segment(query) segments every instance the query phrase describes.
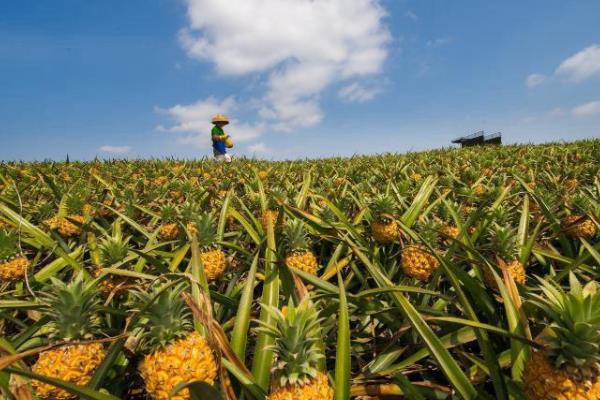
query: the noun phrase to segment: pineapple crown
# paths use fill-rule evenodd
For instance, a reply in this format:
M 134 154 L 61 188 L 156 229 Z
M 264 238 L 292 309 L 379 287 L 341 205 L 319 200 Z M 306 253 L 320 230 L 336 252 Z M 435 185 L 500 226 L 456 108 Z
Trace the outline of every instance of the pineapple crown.
M 186 202 L 183 206 L 181 210 L 181 216 L 184 223 L 192 222 L 200 212 L 200 208 L 198 204 L 194 203 Z
M 491 250 L 505 261 L 512 261 L 517 257 L 518 253 L 517 235 L 514 228 L 512 228 L 506 225 L 505 226 L 494 224 L 491 229 L 488 235 L 489 243 Z
M 121 232 L 120 231 L 111 236 L 101 239 L 99 246 L 102 263 L 105 266 L 113 265 L 125 259 L 128 253 L 128 243 L 130 238 L 123 239 Z
M 186 287 L 186 283 L 183 282 L 175 286 L 156 285 L 148 291 L 139 291 L 133 292 L 135 300 L 135 307 L 140 310 L 140 327 L 149 333 L 143 336 L 140 344 L 144 350 L 151 352 L 168 345 L 175 340 L 185 336 L 193 329 L 191 312 L 182 298 L 182 294 Z
M 547 346 L 545 353 L 546 357 L 558 368 L 570 366 L 576 368 L 598 367 L 600 363 L 600 294 L 597 290 L 598 284 L 593 280 L 583 287 L 572 272 L 570 277 L 570 290 L 566 293 L 558 284 L 539 278 L 542 294 L 532 294 L 533 299 L 529 301 L 539 308 L 548 320 L 546 328 L 547 335 L 542 339 Z
M 196 218 L 193 224 L 197 231 L 198 243 L 201 248 L 206 248 L 215 245 L 217 237 L 217 233 L 215 225 L 215 220 L 212 214 L 208 213 L 204 213 Z
M 16 255 L 19 251 L 17 247 L 18 243 L 18 239 L 16 234 L 12 232 L 8 232 L 0 229 L 0 260 L 5 260 Z
M 273 349 L 277 356 L 277 361 L 275 369 L 275 373 L 281 387 L 296 384 L 304 384 L 317 376 L 318 371 L 317 364 L 320 359 L 324 357 L 317 344 L 320 338 L 320 320 L 316 309 L 309 298 L 305 298 L 296 306 L 291 298 L 285 310 L 280 310 L 275 307 L 263 305 L 264 310 L 268 312 L 274 321 L 270 324 L 259 321 L 259 330 L 275 339 Z
M 168 204 L 163 206 L 162 206 L 160 210 L 161 216 L 163 222 L 173 222 L 176 220 L 177 216 L 177 209 L 173 206 Z
M 64 202 L 64 206 L 67 213 L 71 215 L 76 214 L 83 214 L 83 209 L 86 202 L 84 193 L 77 191 L 69 193 L 65 197 Z
M 439 238 L 439 232 L 441 228 L 439 224 L 432 220 L 427 220 L 429 221 L 419 223 L 419 233 L 422 238 L 424 242 L 432 244 L 432 245 L 438 242 Z
M 583 194 L 579 193 L 572 197 L 571 202 L 571 207 L 579 213 L 585 214 L 592 211 L 595 208 L 592 200 Z
M 296 220 L 291 220 L 284 228 L 284 233 L 286 248 L 290 251 L 305 250 L 309 248 L 310 244 L 307 232 L 303 222 Z
M 76 340 L 93 338 L 100 332 L 100 313 L 101 302 L 95 281 L 86 282 L 82 274 L 78 274 L 71 282 L 66 283 L 54 278 L 50 278 L 51 283 L 41 296 L 43 300 L 43 308 L 50 319 L 50 337 L 66 340 Z
M 393 219 L 393 215 L 395 214 L 395 205 L 393 199 L 388 195 L 380 195 L 375 198 L 372 204 L 372 209 L 378 221 L 382 222 L 386 222 L 388 220 Z

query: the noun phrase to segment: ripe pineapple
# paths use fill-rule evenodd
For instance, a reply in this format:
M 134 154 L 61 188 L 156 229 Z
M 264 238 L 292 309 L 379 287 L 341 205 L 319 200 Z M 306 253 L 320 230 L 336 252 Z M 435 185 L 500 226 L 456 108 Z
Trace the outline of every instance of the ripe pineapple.
M 73 193 L 64 197 L 61 201 L 58 214 L 55 216 L 45 220 L 44 222 L 50 229 L 57 230 L 61 236 L 66 238 L 81 235 L 81 227 L 85 222 L 85 217 L 84 217 L 86 202 L 82 193 Z
M 428 280 L 431 275 L 439 266 L 439 262 L 436 257 L 432 254 L 428 248 L 423 245 L 417 244 L 410 244 L 402 249 L 401 253 L 402 267 L 404 274 L 410 277 L 423 281 Z M 424 225 L 421 235 L 426 243 L 433 245 L 438 242 L 437 228 L 432 222 Z
M 190 398 L 189 392 L 186 388 L 172 397 L 169 396 L 173 388 L 181 382 L 202 381 L 212 385 L 217 377 L 217 365 L 213 352 L 205 338 L 199 333 L 193 331 L 191 313 L 181 296 L 185 285 L 181 284 L 164 290 L 160 286 L 149 292 L 135 292 L 134 294 L 140 303 L 140 308 L 144 310 L 141 321 L 148 321 L 143 327 L 144 331 L 140 344 L 141 348 L 146 354 L 138 368 L 146 386 L 146 390 L 152 399 L 159 400 L 186 400 Z
M 268 400 L 307 400 L 311 399 L 326 400 L 333 399 L 334 392 L 330 385 L 326 374 L 318 370 L 317 365 L 319 360 L 324 357 L 317 344 L 320 338 L 321 331 L 319 325 L 318 312 L 307 297 L 296 307 L 291 299 L 286 309 L 285 313 L 273 307 L 265 306 L 274 318 L 273 325 L 268 325 L 258 321 L 261 325 L 260 330 L 275 339 L 274 349 L 277 359 L 276 366 L 274 370 L 274 380 Z
M 74 215 L 67 217 L 58 217 L 60 216 L 51 217 L 43 222 L 51 228 L 49 229 L 57 230 L 61 236 L 66 237 L 72 237 L 80 235 L 81 232 L 81 228 L 79 225 L 84 225 L 85 219 L 82 215 Z M 75 221 L 78 225 L 74 223 L 71 221 Z
M 600 208 L 600 207 L 582 195 L 578 195 L 573 198 L 572 202 L 573 214 L 567 216 L 562 220 L 561 225 L 566 234 L 574 238 L 590 238 L 595 236 L 597 229 L 595 223 L 590 218 L 586 216 L 586 213 L 592 211 L 598 211 L 593 209 Z
M 390 196 L 380 196 L 373 202 L 373 211 L 375 218 L 370 227 L 373 238 L 380 244 L 389 244 L 398 239 L 399 235 L 398 225 L 393 216 L 395 209 L 393 201 Z
M 49 325 L 50 339 L 68 341 L 90 339 L 98 336 L 100 323 L 99 317 L 100 303 L 96 288 L 93 283 L 85 282 L 81 274 L 68 284 L 51 277 L 52 285 L 43 293 L 44 303 L 44 313 L 50 317 L 51 321 Z M 101 364 L 105 356 L 104 346 L 98 342 L 89 344 L 75 344 L 58 347 L 42 352 L 31 370 L 35 373 L 63 380 L 82 386 L 88 383 L 97 367 Z M 32 385 L 38 397 L 42 399 L 55 399 L 64 400 L 77 398 L 64 390 L 39 381 L 33 380 Z
M 173 206 L 169 205 L 161 206 L 161 214 L 162 224 L 159 229 L 159 233 L 160 237 L 164 240 L 173 240 L 177 239 L 180 235 L 181 231 L 179 225 L 176 220 L 177 214 L 177 210 Z
M 597 282 L 590 282 L 584 288 L 572 274 L 569 292 L 565 292 L 560 286 L 540 279 L 543 295 L 532 294 L 533 298 L 532 303 L 540 309 L 548 322 L 541 339 L 544 349 L 534 352 L 524 371 L 523 386 L 526 397 L 530 400 L 553 400 L 563 399 L 596 400 L 600 399 L 600 294 L 597 290 Z
M 257 174 L 259 178 L 260 179 L 264 181 L 265 180 L 269 177 L 269 175 L 268 171 L 264 170 L 262 170 L 257 173 Z
M 216 242 L 216 231 L 214 219 L 211 214 L 203 214 L 198 218 L 196 222 L 192 224 L 192 229 L 187 228 L 191 236 L 196 232 L 198 239 L 198 243 L 200 247 L 200 256 L 204 269 L 206 277 L 209 282 L 218 279 L 224 272 L 227 266 L 226 258 L 225 254 L 221 248 Z
M 288 267 L 292 267 L 311 274 L 316 275 L 318 264 L 315 254 L 311 251 L 308 235 L 302 222 L 293 219 L 285 228 L 284 235 L 287 249 L 287 253 L 285 258 L 285 262 Z
M 596 233 L 596 226 L 592 220 L 587 217 L 583 215 L 569 215 L 562 220 L 561 225 L 566 234 L 574 238 L 588 238 L 593 237 Z
M 507 226 L 494 225 L 489 236 L 489 245 L 494 252 L 496 257 L 504 261 L 506 269 L 515 282 L 520 284 L 524 284 L 526 280 L 525 269 L 523 265 L 518 259 L 518 251 L 517 235 L 514 229 Z M 492 273 L 488 268 L 484 268 L 483 273 L 484 280 L 488 287 L 497 289 L 497 283 Z M 497 271 L 501 277 L 502 277 L 502 271 Z
M 22 279 L 25 275 L 30 265 L 29 259 L 23 254 L 19 252 L 18 246 L 18 242 L 16 234 L 12 232 L 7 232 L 3 230 L 0 230 L 0 281 L 16 281 Z

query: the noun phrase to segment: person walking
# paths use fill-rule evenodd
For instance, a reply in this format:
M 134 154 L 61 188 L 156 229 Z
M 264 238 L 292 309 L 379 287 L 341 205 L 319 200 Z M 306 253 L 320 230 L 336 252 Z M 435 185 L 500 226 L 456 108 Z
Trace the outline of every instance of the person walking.
M 233 143 L 229 135 L 224 132 L 223 127 L 229 124 L 228 118 L 222 114 L 217 114 L 212 119 L 213 127 L 211 131 L 212 146 L 213 148 L 213 154 L 216 161 L 220 161 L 231 162 L 232 158 L 227 152 L 227 148 L 233 147 Z

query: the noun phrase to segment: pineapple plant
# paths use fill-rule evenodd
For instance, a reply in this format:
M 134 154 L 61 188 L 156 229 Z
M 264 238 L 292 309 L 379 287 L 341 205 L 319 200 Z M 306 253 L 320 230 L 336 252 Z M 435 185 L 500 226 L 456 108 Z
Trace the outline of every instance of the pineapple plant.
M 427 281 L 431 275 L 439 266 L 439 261 L 424 244 L 411 243 L 403 248 L 401 252 L 401 259 L 402 269 L 405 275 L 423 281 Z M 423 225 L 421 232 L 421 236 L 424 242 L 434 245 L 438 240 L 438 229 L 436 224 L 429 222 Z
M 566 216 L 561 222 L 561 226 L 566 234 L 574 238 L 590 238 L 595 236 L 597 229 L 593 220 L 586 216 L 585 212 L 593 208 L 594 208 L 589 199 L 581 195 L 573 197 L 572 206 L 574 213 Z
M 193 326 L 191 312 L 181 296 L 185 287 L 183 283 L 166 289 L 158 286 L 147 292 L 140 291 L 133 293 L 142 312 L 140 316 L 141 326 L 139 348 L 145 355 L 138 367 L 140 374 L 144 381 L 146 391 L 151 398 L 157 400 L 186 400 L 190 398 L 189 390 L 185 389 L 171 397 L 170 393 L 176 385 L 182 382 L 201 381 L 213 385 L 217 377 L 217 363 L 212 350 L 207 340 L 198 332 L 193 331 Z
M 81 233 L 81 226 L 85 223 L 86 219 L 85 215 L 89 215 L 90 213 L 89 204 L 87 204 L 82 193 L 76 192 L 64 196 L 59 207 L 59 211 L 57 215 L 45 220 L 45 224 L 52 230 L 57 230 L 60 235 L 65 238 L 79 236 Z
M 263 306 L 273 318 L 273 323 L 269 325 L 259 320 L 261 331 L 275 339 L 274 350 L 276 357 L 272 388 L 267 400 L 306 400 L 310 399 L 329 400 L 333 399 L 333 392 L 326 374 L 318 369 L 318 361 L 325 356 L 317 345 L 321 335 L 319 315 L 317 310 L 307 296 L 296 307 L 291 299 L 283 312 L 272 306 Z
M 453 223 L 448 221 L 452 221 L 452 216 L 446 205 L 441 205 L 438 209 L 440 227 L 439 231 L 441 235 L 442 242 L 447 245 L 451 244 L 455 240 L 457 239 L 460 234 L 460 229 Z M 455 208 L 458 209 L 458 206 L 454 204 Z
M 505 269 L 517 284 L 524 284 L 526 279 L 525 269 L 523 265 L 519 260 L 519 249 L 516 231 L 508 226 L 501 226 L 496 224 L 491 230 L 488 236 L 490 249 L 494 252 L 496 259 L 502 260 Z M 486 267 L 483 274 L 485 283 L 492 288 L 497 288 L 497 283 L 492 272 Z M 501 277 L 503 271 L 498 271 Z
M 130 238 L 123 238 L 122 234 L 120 229 L 115 229 L 113 235 L 101 239 L 98 246 L 99 254 L 95 258 L 96 263 L 94 273 L 95 278 L 102 276 L 101 268 L 105 267 L 109 267 L 123 261 L 127 257 L 129 249 L 129 242 Z M 107 295 L 111 293 L 119 294 L 126 290 L 127 277 L 121 277 L 107 276 L 98 283 L 99 290 L 102 294 Z
M 206 213 L 197 218 L 197 222 L 192 225 L 191 229 L 188 228 L 190 235 L 196 234 L 200 248 L 200 256 L 208 282 L 218 279 L 225 271 L 227 266 L 226 255 L 220 246 L 216 243 L 217 235 L 214 218 L 211 214 Z
M 100 312 L 101 305 L 96 287 L 94 282 L 86 282 L 81 274 L 69 283 L 65 283 L 55 278 L 51 278 L 52 285 L 43 294 L 43 314 L 49 317 L 51 321 L 46 329 L 51 341 L 61 340 L 66 342 L 97 338 L 101 335 Z M 32 371 L 39 374 L 67 381 L 77 385 L 84 386 L 89 382 L 94 372 L 104 359 L 105 351 L 103 344 L 99 343 L 73 343 L 43 351 L 32 367 Z M 32 385 L 38 397 L 42 399 L 62 400 L 73 399 L 77 397 L 64 390 L 33 379 Z
M 0 229 L 0 281 L 17 281 L 24 278 L 30 265 L 29 259 L 18 249 L 18 238 L 16 233 Z
M 170 205 L 165 205 L 161 207 L 161 219 L 162 223 L 159 229 L 159 236 L 164 240 L 173 240 L 177 239 L 180 235 L 181 231 L 179 225 L 177 221 L 177 212 L 176 208 Z
M 544 316 L 545 328 L 539 340 L 543 346 L 542 350 L 534 351 L 524 370 L 523 386 L 526 397 L 530 400 L 548 400 L 569 399 L 596 400 L 600 399 L 600 294 L 597 290 L 597 283 L 593 280 L 583 287 L 571 273 L 570 280 L 570 289 L 568 293 L 557 284 L 540 279 L 542 294 L 532 294 L 531 303 L 537 307 Z
M 318 265 L 317 259 L 311 248 L 310 242 L 303 223 L 296 220 L 291 220 L 284 229 L 284 234 L 287 251 L 285 258 L 285 263 L 288 267 L 292 267 L 316 276 Z
M 377 197 L 373 203 L 372 210 L 374 214 L 374 220 L 370 226 L 372 237 L 380 244 L 391 244 L 399 238 L 399 228 L 397 223 L 394 218 L 395 208 L 392 198 L 386 195 L 382 195 Z
M 259 220 L 264 232 L 267 232 L 267 227 L 270 222 L 274 230 L 277 228 L 277 222 L 279 219 L 279 210 L 274 207 L 273 203 L 277 200 L 281 200 L 285 198 L 284 194 L 277 190 L 273 190 L 271 193 L 271 199 L 268 199 L 266 209 L 263 209 L 259 217 Z

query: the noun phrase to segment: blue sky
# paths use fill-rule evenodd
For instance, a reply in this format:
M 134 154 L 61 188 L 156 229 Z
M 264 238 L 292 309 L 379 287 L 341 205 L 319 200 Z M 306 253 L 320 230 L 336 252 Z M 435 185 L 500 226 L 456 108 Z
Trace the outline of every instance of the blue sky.
M 278 159 L 418 150 L 449 145 L 451 138 L 478 130 L 503 131 L 506 142 L 538 142 L 600 137 L 600 1 L 565 1 L 558 0 L 485 2 L 480 1 L 374 0 L 114 0 L 92 1 L 70 0 L 9 0 L 0 2 L 0 159 L 47 159 L 109 157 L 200 157 L 210 154 L 208 117 L 221 110 L 234 120 L 227 129 L 236 142 L 233 154 Z

